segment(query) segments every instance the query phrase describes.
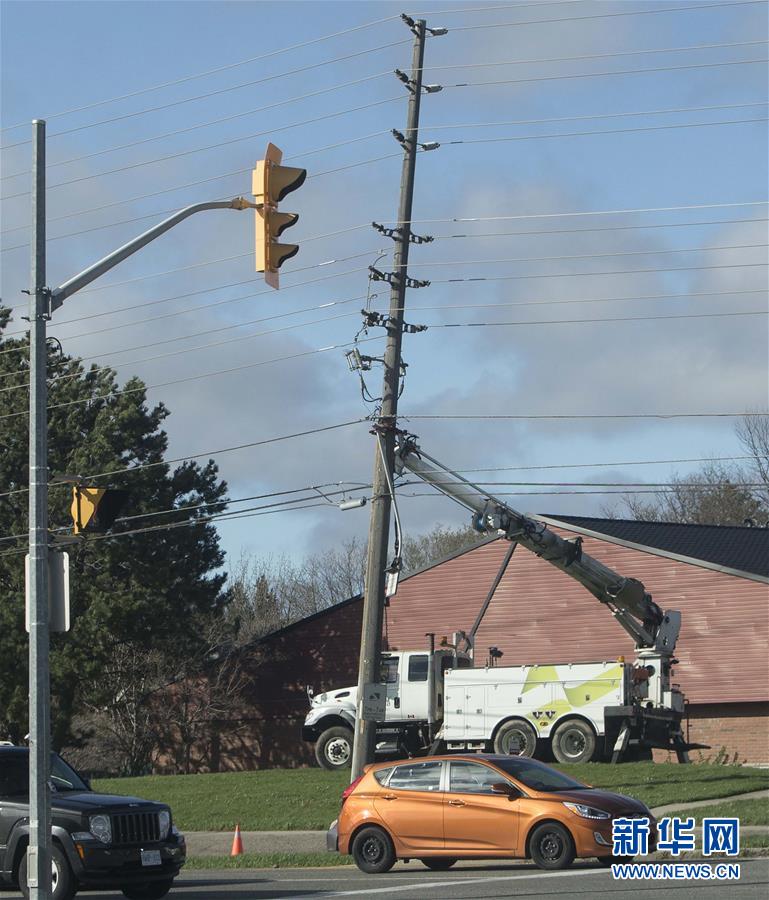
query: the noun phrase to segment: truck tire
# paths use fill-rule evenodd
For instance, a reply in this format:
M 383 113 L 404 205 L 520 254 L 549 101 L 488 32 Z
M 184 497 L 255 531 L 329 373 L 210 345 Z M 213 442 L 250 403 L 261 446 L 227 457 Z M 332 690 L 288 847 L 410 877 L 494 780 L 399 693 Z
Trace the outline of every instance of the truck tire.
M 77 885 L 68 862 L 61 849 L 55 843 L 51 848 L 52 880 L 52 900 L 72 900 L 77 891 Z M 19 889 L 25 899 L 30 897 L 30 892 L 27 881 L 27 853 L 25 852 L 19 865 L 17 876 Z
M 315 744 L 315 756 L 319 765 L 328 770 L 337 770 L 350 767 L 351 763 L 353 742 L 353 734 L 351 730 L 343 726 L 335 726 L 327 729 L 321 733 Z
M 536 752 L 537 742 L 537 736 L 533 727 L 523 719 L 515 719 L 506 722 L 501 725 L 494 738 L 494 752 L 501 755 L 516 755 L 531 759 Z
M 596 736 L 592 727 L 586 722 L 576 719 L 572 719 L 561 723 L 556 728 L 552 738 L 552 750 L 557 763 L 582 763 L 592 761 L 596 751 Z

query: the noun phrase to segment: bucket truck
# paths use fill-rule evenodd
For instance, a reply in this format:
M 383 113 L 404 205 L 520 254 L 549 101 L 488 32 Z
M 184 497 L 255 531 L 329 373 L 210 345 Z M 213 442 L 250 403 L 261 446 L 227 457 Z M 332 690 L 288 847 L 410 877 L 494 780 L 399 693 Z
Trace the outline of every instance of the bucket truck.
M 680 611 L 660 609 L 640 581 L 621 576 L 583 551 L 581 537 L 566 541 L 543 522 L 521 513 L 423 452 L 412 435 L 403 434 L 396 450 L 396 472 L 410 473 L 470 510 L 474 529 L 483 534 L 495 533 L 512 542 L 498 575 L 469 635 L 459 631 L 436 650 L 432 634 L 429 650 L 382 653 L 381 679 L 386 695 L 385 714 L 377 726 L 378 749 L 416 755 L 432 751 L 489 751 L 535 757 L 550 747 L 558 762 L 582 762 L 597 758 L 619 761 L 634 752 L 660 748 L 675 751 L 679 762 L 688 762 L 688 750 L 702 745 L 687 744 L 681 728 L 685 697 L 671 679 L 681 621 Z M 635 661 L 616 660 L 587 663 L 498 666 L 501 653 L 492 647 L 486 665 L 478 666 L 474 656 L 474 636 L 516 546 L 523 547 L 577 581 L 607 609 L 635 642 Z M 311 707 L 301 732 L 304 740 L 314 743 L 319 764 L 331 769 L 349 765 L 355 716 L 361 713 L 355 686 L 310 696 Z

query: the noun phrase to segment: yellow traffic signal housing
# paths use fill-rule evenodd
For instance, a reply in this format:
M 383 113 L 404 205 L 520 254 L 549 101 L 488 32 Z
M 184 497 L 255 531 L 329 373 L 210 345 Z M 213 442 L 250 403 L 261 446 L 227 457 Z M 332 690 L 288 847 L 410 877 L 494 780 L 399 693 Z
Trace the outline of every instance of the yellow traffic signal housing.
M 106 532 L 111 528 L 128 499 L 128 491 L 106 488 L 100 488 L 75 485 L 73 489 L 73 497 L 70 511 L 73 519 L 73 533 L 77 534 L 85 532 Z
M 306 169 L 281 166 L 282 151 L 270 142 L 264 159 L 258 161 L 254 170 L 252 191 L 257 202 L 255 243 L 256 257 L 256 271 L 264 272 L 265 280 L 271 287 L 279 288 L 278 271 L 283 263 L 298 253 L 299 246 L 294 244 L 280 244 L 277 240 L 283 232 L 298 222 L 299 214 L 278 212 L 277 205 L 282 199 L 303 184 L 306 177 Z

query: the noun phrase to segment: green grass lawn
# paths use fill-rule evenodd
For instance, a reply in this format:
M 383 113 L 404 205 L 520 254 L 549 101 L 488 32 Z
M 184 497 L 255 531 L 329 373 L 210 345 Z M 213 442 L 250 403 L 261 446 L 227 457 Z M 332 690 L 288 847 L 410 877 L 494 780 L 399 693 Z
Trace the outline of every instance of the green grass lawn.
M 244 854 L 236 857 L 220 856 L 207 856 L 189 857 L 186 864 L 185 869 L 244 869 L 312 867 L 330 867 L 353 864 L 352 858 L 348 856 L 330 853 L 269 853 L 267 854 Z
M 250 772 L 94 780 L 94 789 L 166 802 L 172 807 L 176 824 L 186 831 L 231 831 L 237 822 L 245 830 L 325 830 L 338 813 L 342 791 L 349 781 L 349 772 L 329 772 L 319 769 L 265 770 Z M 636 797 L 652 807 L 673 803 L 724 797 L 769 787 L 769 771 L 731 766 L 700 764 L 692 765 L 656 764 L 646 762 L 616 765 L 592 763 L 557 767 L 588 784 Z
M 738 817 L 742 825 L 769 825 L 769 798 L 757 799 L 717 803 L 703 807 L 687 810 L 676 810 L 664 815 L 669 816 L 679 816 L 683 818 L 693 817 L 698 825 L 704 817 Z

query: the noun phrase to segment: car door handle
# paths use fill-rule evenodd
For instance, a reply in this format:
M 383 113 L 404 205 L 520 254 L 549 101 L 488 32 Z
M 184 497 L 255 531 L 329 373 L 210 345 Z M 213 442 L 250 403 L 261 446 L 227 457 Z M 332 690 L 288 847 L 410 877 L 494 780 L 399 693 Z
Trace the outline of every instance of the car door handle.
M 449 800 L 448 803 L 453 806 L 462 806 L 466 805 L 464 801 L 460 800 Z
M 383 797 L 384 800 L 392 801 L 397 799 L 397 795 L 389 794 L 385 794 Z

